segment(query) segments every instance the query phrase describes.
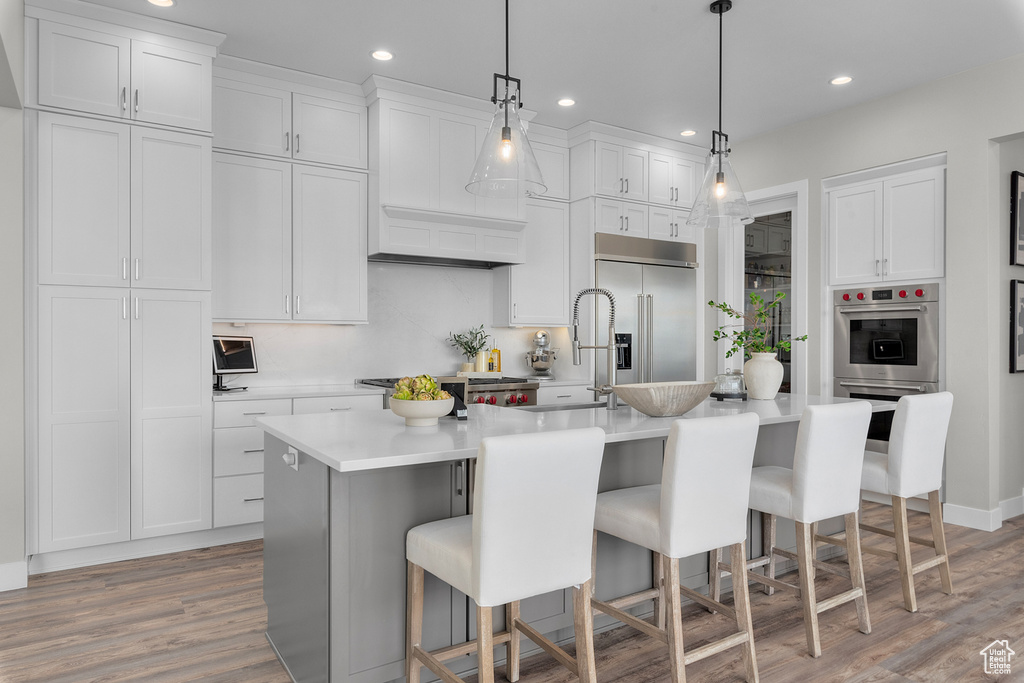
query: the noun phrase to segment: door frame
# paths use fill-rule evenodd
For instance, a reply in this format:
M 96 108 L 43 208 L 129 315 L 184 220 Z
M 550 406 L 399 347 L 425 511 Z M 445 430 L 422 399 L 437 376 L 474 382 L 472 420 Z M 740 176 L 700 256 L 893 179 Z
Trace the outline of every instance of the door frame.
M 756 216 L 789 211 L 792 215 L 793 261 L 792 289 L 794 300 L 792 308 L 794 333 L 808 330 L 808 179 L 747 192 L 746 196 L 752 212 Z M 745 255 L 742 224 L 729 228 L 718 229 L 719 266 L 718 299 L 742 311 L 744 291 L 744 265 Z M 792 354 L 792 394 L 807 394 L 809 355 L 807 344 L 794 344 Z M 729 369 L 742 370 L 742 358 L 735 356 L 727 360 L 725 354 L 727 348 L 724 344 L 719 346 L 717 362 L 718 373 Z

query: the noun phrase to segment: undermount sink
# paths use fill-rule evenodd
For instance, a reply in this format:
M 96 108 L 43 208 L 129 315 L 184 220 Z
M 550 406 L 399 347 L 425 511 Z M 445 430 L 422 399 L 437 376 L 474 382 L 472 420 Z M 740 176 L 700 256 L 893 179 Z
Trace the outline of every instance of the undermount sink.
M 599 408 L 606 408 L 606 401 L 597 401 L 595 402 L 587 402 L 566 404 L 537 405 L 526 407 L 518 408 L 518 410 L 529 412 L 547 412 Z M 626 404 L 620 401 L 618 406 L 625 406 Z

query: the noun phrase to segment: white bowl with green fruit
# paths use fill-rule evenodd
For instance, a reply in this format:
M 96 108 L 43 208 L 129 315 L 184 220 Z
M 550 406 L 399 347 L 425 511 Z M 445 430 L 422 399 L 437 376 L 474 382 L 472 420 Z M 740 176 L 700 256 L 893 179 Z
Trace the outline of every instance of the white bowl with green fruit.
M 428 375 L 421 375 L 414 378 L 404 377 L 395 386 L 395 392 L 389 399 L 390 408 L 396 415 L 405 418 L 406 425 L 416 427 L 438 425 L 438 418 L 449 414 L 454 406 L 454 398 L 448 392 L 441 389 L 434 378 Z

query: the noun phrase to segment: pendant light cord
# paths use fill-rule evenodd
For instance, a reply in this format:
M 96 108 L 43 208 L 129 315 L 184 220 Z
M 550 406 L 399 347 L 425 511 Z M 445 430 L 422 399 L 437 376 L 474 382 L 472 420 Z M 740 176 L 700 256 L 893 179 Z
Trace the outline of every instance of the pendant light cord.
M 505 104 L 504 108 L 505 128 L 509 128 L 508 117 L 508 109 L 510 104 L 509 97 L 509 51 L 509 0 L 505 0 L 505 55 L 506 59 L 505 80 Z
M 719 113 L 718 130 L 722 132 L 722 108 L 723 72 L 722 62 L 723 56 L 723 22 L 724 10 L 719 15 L 720 24 L 719 47 Z

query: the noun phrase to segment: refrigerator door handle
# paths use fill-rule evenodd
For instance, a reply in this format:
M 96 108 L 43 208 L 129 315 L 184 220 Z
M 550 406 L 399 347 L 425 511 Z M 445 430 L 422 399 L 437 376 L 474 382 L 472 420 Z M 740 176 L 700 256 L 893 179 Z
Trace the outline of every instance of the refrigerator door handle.
M 647 347 L 645 362 L 645 366 L 647 371 L 647 382 L 654 382 L 653 376 L 654 360 L 653 356 L 654 348 L 653 321 L 654 317 L 653 308 L 653 294 L 646 295 L 647 301 L 647 311 L 645 317 L 646 321 L 645 340 Z
M 644 382 L 647 370 L 646 363 L 646 338 L 644 294 L 637 294 L 637 338 L 635 346 L 636 350 L 636 382 Z

